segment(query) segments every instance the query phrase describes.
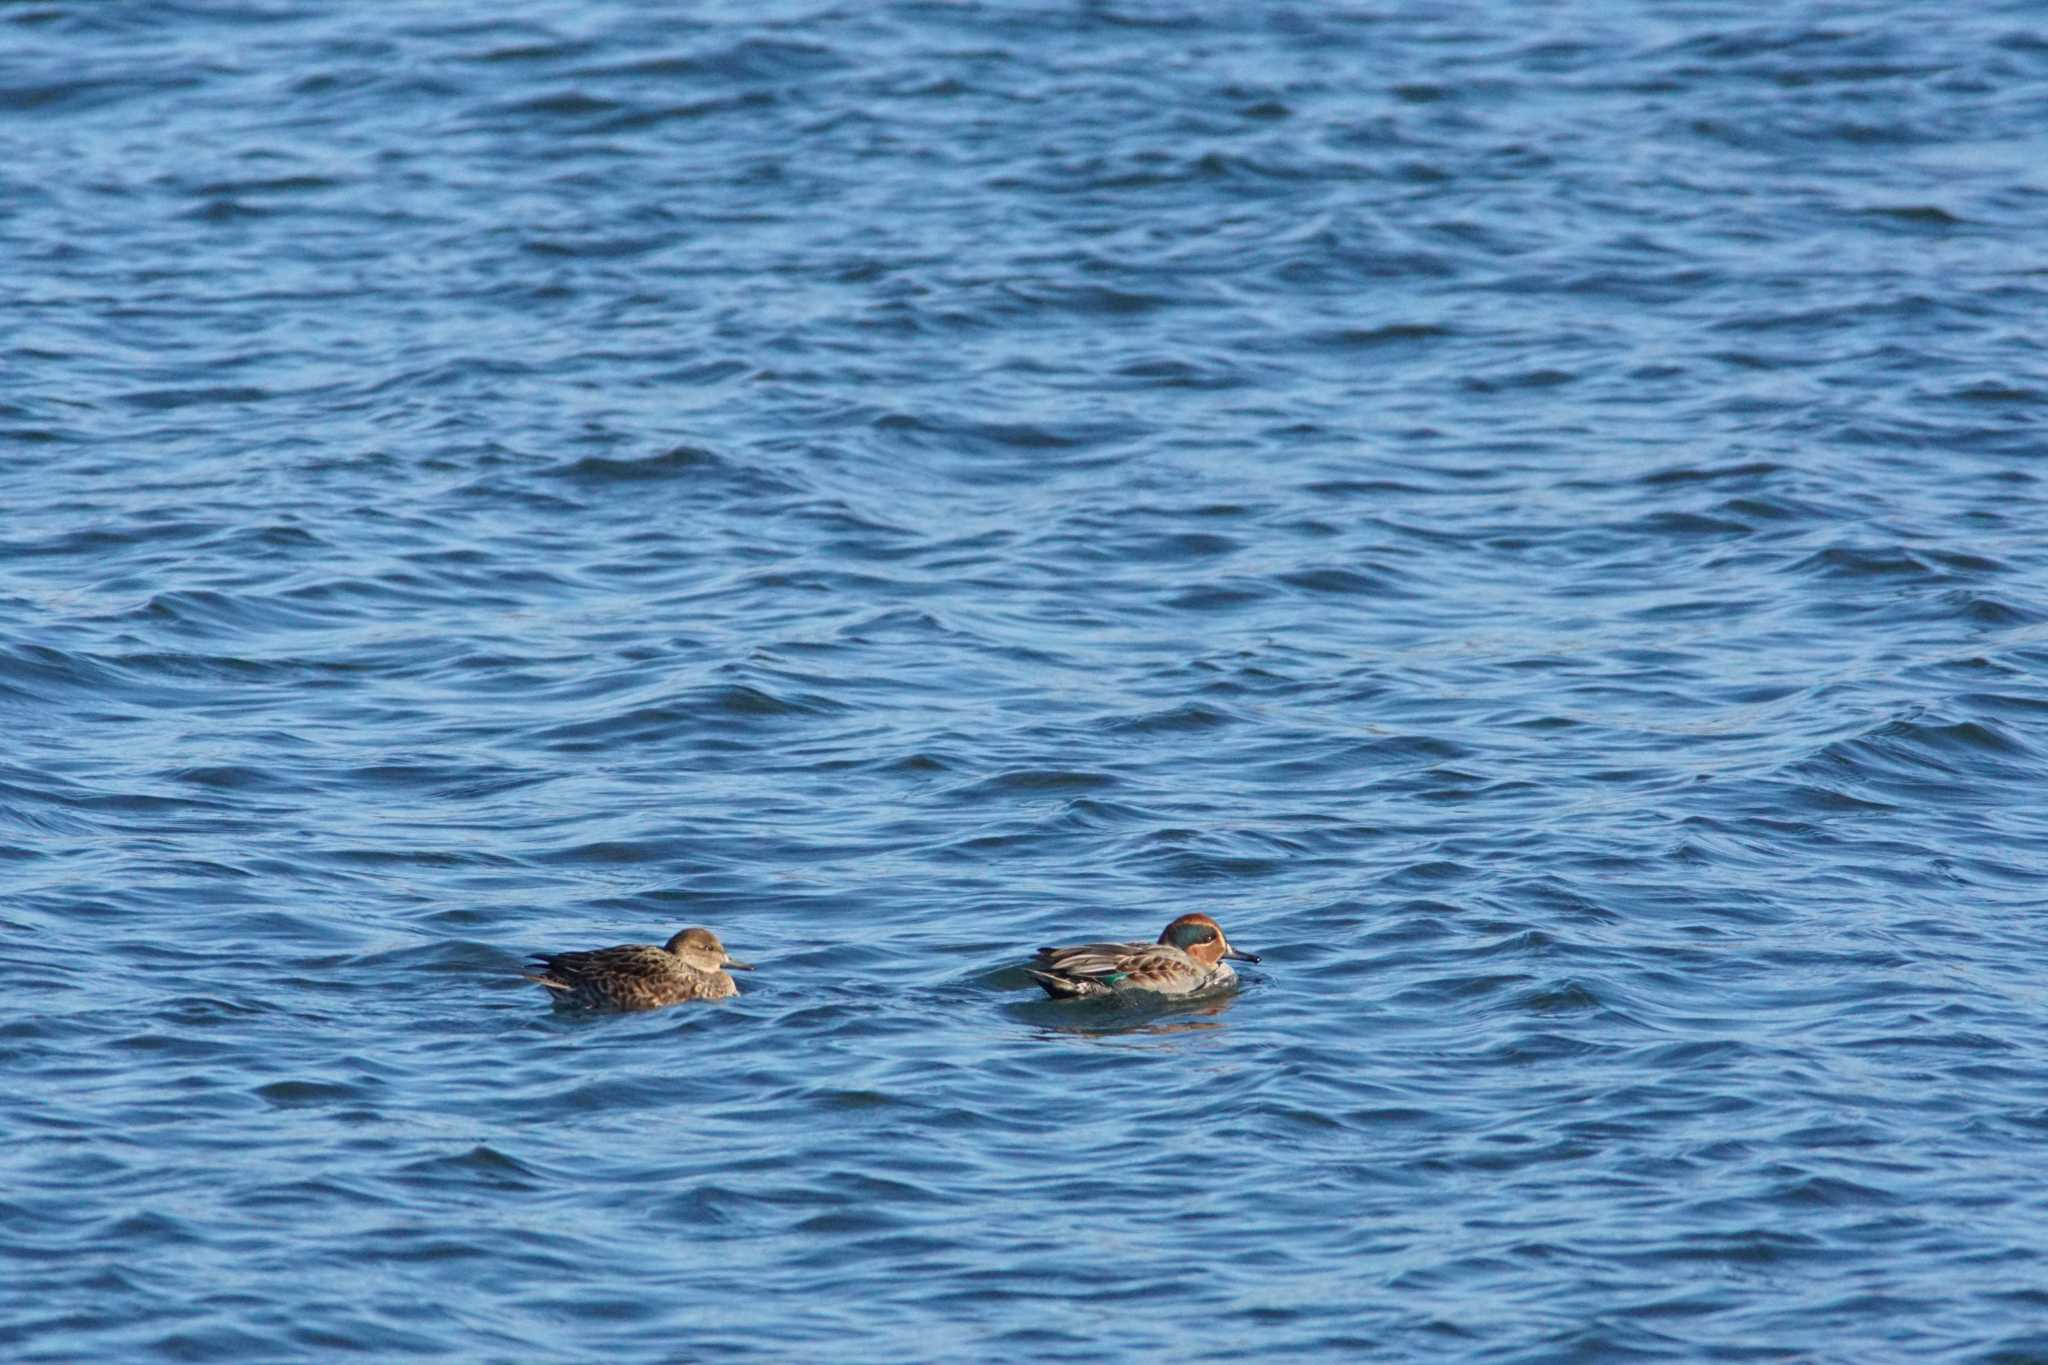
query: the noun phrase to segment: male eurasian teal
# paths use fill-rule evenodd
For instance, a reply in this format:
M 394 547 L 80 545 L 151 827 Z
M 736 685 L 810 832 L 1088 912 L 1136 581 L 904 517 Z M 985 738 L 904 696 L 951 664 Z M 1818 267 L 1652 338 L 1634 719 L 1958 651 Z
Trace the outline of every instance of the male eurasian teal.
M 665 945 L 630 944 L 585 951 L 536 956 L 529 978 L 550 991 L 557 1005 L 572 1008 L 618 1010 L 654 1009 L 690 1000 L 717 999 L 739 995 L 738 986 L 726 970 L 752 970 L 752 964 L 734 961 L 716 935 L 704 928 L 689 928 L 674 935 Z
M 1204 914 L 1190 912 L 1171 921 L 1155 944 L 1107 943 L 1038 948 L 1036 959 L 1039 968 L 1028 972 L 1053 998 L 1110 998 L 1134 992 L 1180 996 L 1227 989 L 1238 982 L 1235 971 L 1223 958 L 1259 963 L 1259 956 L 1232 948 L 1216 921 Z

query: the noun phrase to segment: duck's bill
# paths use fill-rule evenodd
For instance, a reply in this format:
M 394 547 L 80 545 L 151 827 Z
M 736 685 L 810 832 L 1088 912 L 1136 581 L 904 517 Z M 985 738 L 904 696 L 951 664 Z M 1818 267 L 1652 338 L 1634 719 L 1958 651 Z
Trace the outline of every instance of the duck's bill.
M 1260 956 L 1252 953 L 1234 949 L 1223 952 L 1223 957 L 1255 964 L 1262 962 Z
M 755 969 L 755 964 L 740 962 L 735 960 L 727 959 L 723 966 L 728 970 L 736 970 L 751 971 Z

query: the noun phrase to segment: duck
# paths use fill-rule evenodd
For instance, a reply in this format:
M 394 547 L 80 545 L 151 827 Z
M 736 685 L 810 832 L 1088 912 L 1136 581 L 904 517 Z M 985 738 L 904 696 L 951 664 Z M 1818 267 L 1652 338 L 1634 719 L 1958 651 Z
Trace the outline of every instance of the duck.
M 535 956 L 525 976 L 549 991 L 557 1007 L 593 1010 L 652 1010 L 687 1001 L 721 999 L 739 995 L 739 988 L 729 971 L 753 971 L 753 964 L 734 960 L 715 933 L 703 927 L 691 927 L 674 934 L 664 945 L 634 944 Z
M 1037 950 L 1034 967 L 1025 970 L 1054 999 L 1110 999 L 1140 992 L 1163 996 L 1189 996 L 1231 989 L 1239 980 L 1226 958 L 1257 964 L 1260 956 L 1232 948 L 1217 921 L 1203 913 L 1188 913 L 1171 920 L 1155 943 L 1097 943 L 1066 947 L 1042 947 Z

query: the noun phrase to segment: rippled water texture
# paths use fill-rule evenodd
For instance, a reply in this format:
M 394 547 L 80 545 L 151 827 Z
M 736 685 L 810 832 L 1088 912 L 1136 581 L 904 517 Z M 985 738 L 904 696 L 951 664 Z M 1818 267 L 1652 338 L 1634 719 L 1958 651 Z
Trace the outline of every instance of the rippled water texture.
M 2048 1359 L 2048 820 L 2048 502 L 2043 498 L 2048 49 L 2035 4 L 1045 5 L 29 3 L 0 7 L 0 933 L 0 1355 L 17 1360 L 1315 1359 L 2016 1361 Z M 1236 996 L 1177 1008 L 1089 1009 L 1042 1000 L 1020 967 L 1036 944 L 1148 937 L 1195 908 L 1264 960 Z M 738 1001 L 628 1017 L 557 1015 L 517 970 L 525 953 L 659 939 L 695 923 L 759 964 Z

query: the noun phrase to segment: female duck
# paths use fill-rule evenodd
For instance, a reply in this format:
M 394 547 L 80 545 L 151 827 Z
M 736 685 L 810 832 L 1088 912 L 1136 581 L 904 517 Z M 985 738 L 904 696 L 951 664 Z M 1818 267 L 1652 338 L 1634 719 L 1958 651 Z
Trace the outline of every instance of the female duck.
M 716 935 L 706 928 L 689 928 L 674 935 L 665 945 L 630 944 L 585 951 L 537 956 L 527 977 L 550 991 L 558 1007 L 615 1010 L 651 1010 L 685 1001 L 727 998 L 740 993 L 728 970 L 752 970 L 752 964 L 734 961 Z

